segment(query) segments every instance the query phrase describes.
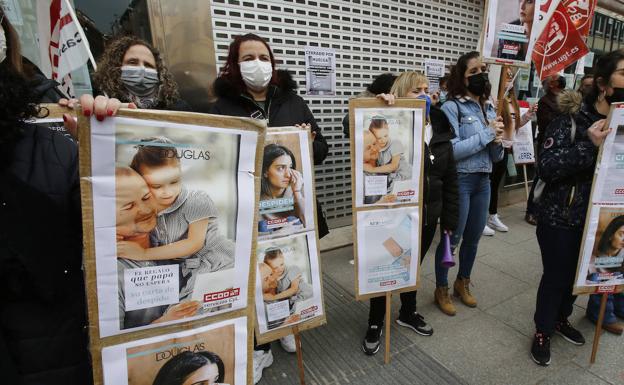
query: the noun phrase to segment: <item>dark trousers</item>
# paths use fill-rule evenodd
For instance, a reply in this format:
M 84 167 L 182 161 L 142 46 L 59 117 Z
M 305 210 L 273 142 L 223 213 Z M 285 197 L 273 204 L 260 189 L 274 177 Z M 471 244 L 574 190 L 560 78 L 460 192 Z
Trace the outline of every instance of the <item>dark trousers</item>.
M 509 155 L 506 148 L 505 152 L 502 160 L 493 164 L 492 172 L 490 175 L 490 190 L 491 192 L 489 206 L 489 213 L 492 215 L 497 214 L 498 202 L 499 190 L 500 184 L 503 179 L 507 169 L 508 155 Z
M 538 223 L 536 232 L 542 258 L 543 272 L 538 291 L 534 319 L 537 331 L 550 335 L 554 332 L 556 322 L 567 319 L 571 314 L 576 297 L 572 292 L 582 238 L 582 230 L 561 229 Z
M 385 314 L 386 300 L 385 296 L 370 298 L 369 325 L 383 325 Z M 429 223 L 423 227 L 421 237 L 420 264 L 421 264 L 434 238 L 437 225 L 437 220 L 432 224 Z M 416 291 L 405 292 L 400 293 L 401 305 L 399 318 L 405 317 L 416 311 Z

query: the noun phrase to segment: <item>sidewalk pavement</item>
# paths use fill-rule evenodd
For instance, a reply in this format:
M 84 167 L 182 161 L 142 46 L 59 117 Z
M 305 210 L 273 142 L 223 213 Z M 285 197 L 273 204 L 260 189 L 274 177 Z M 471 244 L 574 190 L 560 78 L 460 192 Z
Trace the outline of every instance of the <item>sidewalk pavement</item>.
M 554 335 L 551 341 L 552 362 L 549 367 L 539 367 L 531 360 L 529 352 L 534 331 L 533 316 L 536 292 L 541 275 L 541 261 L 534 227 L 524 222 L 524 203 L 500 209 L 500 217 L 511 230 L 507 233 L 498 233 L 493 237 L 483 237 L 473 271 L 471 290 L 478 300 L 477 309 L 471 309 L 456 301 L 457 315 L 452 318 L 441 313 L 433 303 L 435 284 L 433 256 L 438 236 L 422 264 L 421 286 L 417 298 L 419 311 L 434 328 L 434 335 L 427 338 L 393 324 L 391 335 L 391 364 L 383 365 L 384 344 L 376 356 L 365 356 L 359 347 L 366 330 L 368 304 L 354 301 L 354 266 L 349 263 L 353 256 L 350 227 L 333 230 L 331 235 L 322 240 L 322 263 L 328 325 L 301 333 L 307 384 L 417 384 L 580 384 L 624 384 L 624 337 L 604 333 L 601 338 L 596 364 L 589 364 L 595 326 L 584 318 L 587 296 L 577 298 L 571 323 L 580 329 L 588 342 L 582 347 L 575 346 Z M 273 343 L 275 363 L 265 370 L 261 384 L 298 384 L 296 358 L 282 350 L 278 343 Z M 393 320 L 397 317 L 400 303 L 396 295 L 392 303 Z M 450 283 L 456 272 L 456 267 L 449 274 Z

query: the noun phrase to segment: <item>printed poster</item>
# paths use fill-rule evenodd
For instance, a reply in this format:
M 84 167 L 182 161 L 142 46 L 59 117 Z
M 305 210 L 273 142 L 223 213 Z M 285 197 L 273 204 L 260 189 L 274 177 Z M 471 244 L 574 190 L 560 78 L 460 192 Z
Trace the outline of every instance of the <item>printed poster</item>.
M 444 61 L 432 59 L 425 59 L 425 73 L 426 77 L 431 78 L 440 78 L 444 76 L 445 69 L 445 65 Z
M 416 285 L 419 262 L 420 247 L 419 242 L 419 207 L 404 207 L 403 208 L 361 211 L 357 212 L 357 258 L 358 292 L 360 296 L 364 295 L 391 291 Z
M 518 71 L 518 76 L 517 74 L 518 81 L 517 86 L 519 91 L 528 91 L 529 89 L 530 77 L 530 69 L 520 68 Z
M 376 205 L 389 205 L 407 203 L 418 203 L 420 190 L 421 164 L 423 139 L 423 110 L 419 108 L 355 108 L 355 175 L 356 207 L 362 207 Z
M 532 125 L 531 120 L 528 123 L 518 129 L 515 133 L 512 144 L 514 161 L 515 164 L 531 164 L 535 163 L 535 154 L 533 142 Z M 524 115 L 529 109 L 527 108 L 520 108 L 520 116 Z
M 91 155 L 94 233 L 100 336 L 105 337 L 126 332 L 212 316 L 246 307 L 255 199 L 254 179 L 257 132 L 159 121 L 117 117 L 100 122 L 91 119 Z
M 482 51 L 484 59 L 501 63 L 529 66 L 531 61 L 531 55 L 537 36 L 537 24 L 539 8 L 537 2 L 512 0 L 488 0 L 487 19 L 484 29 L 483 47 Z
M 576 287 L 588 287 L 618 285 L 624 285 L 624 205 L 610 206 L 593 205 L 588 218 L 588 225 L 576 283 Z
M 214 384 L 243 385 L 247 384 L 247 317 L 241 317 L 211 325 L 107 347 L 102 350 L 104 385 L 210 385 Z
M 306 91 L 307 95 L 332 96 L 336 94 L 336 55 L 335 50 L 323 48 L 306 46 L 305 51 L 306 81 Z
M 261 187 L 259 207 L 258 238 L 263 239 L 281 236 L 314 229 L 315 225 L 312 167 L 308 136 L 308 131 L 297 131 L 271 132 L 266 135 L 261 174 Z
M 603 147 L 596 178 L 592 198 L 592 202 L 598 204 L 604 203 L 619 204 L 624 204 L 624 104 L 620 104 L 615 107 L 612 110 L 609 126 L 612 130 L 605 140 Z
M 318 252 L 316 244 L 316 236 L 314 231 L 290 236 L 258 242 L 257 253 L 256 303 L 257 321 L 260 334 L 281 328 L 290 327 L 317 317 L 323 316 L 324 312 L 322 298 Z

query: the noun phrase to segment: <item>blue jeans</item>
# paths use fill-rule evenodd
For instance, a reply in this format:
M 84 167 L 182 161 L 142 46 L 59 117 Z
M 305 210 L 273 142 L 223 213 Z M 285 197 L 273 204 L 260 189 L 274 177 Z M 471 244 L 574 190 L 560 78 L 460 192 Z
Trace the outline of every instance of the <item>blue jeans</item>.
M 458 277 L 470 278 L 477 252 L 478 244 L 483 232 L 486 222 L 490 198 L 490 181 L 488 173 L 458 173 L 459 211 L 458 226 L 451 239 L 451 244 L 454 249 L 462 240 L 459 252 L 459 266 Z M 436 251 L 436 261 L 435 269 L 437 286 L 448 286 L 448 269 L 441 265 L 443 254 L 443 242 L 440 242 Z
M 607 301 L 603 324 L 611 324 L 617 322 L 616 314 L 621 317 L 624 316 L 624 293 L 610 294 Z M 602 295 L 600 294 L 589 295 L 586 313 L 587 317 L 595 322 L 598 320 L 600 307 L 600 303 Z

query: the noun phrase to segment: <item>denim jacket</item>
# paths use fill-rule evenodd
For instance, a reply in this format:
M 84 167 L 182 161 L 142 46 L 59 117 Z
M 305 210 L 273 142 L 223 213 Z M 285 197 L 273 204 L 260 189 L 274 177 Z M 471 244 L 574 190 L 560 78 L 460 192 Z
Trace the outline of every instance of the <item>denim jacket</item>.
M 456 137 L 451 140 L 458 173 L 476 173 L 481 172 L 490 173 L 492 169 L 492 163 L 502 160 L 504 153 L 503 145 L 492 142 L 495 136 L 484 117 L 480 104 L 468 97 L 461 97 L 449 101 L 443 104 L 442 108 L 455 132 Z M 492 104 L 488 102 L 486 106 L 487 121 L 495 120 L 496 112 Z

